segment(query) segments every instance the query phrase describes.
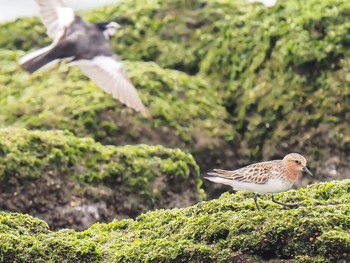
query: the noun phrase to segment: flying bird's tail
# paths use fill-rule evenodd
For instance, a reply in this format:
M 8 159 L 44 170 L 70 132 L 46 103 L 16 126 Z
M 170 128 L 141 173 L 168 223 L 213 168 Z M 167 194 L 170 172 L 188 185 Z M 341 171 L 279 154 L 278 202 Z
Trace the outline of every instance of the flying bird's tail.
M 51 52 L 52 50 L 52 46 L 48 46 L 48 47 L 43 48 L 28 54 L 19 59 L 19 63 L 24 69 L 30 73 L 32 73 L 38 70 L 44 66 L 52 63 L 49 62 L 53 62 L 56 58 L 52 56 Z

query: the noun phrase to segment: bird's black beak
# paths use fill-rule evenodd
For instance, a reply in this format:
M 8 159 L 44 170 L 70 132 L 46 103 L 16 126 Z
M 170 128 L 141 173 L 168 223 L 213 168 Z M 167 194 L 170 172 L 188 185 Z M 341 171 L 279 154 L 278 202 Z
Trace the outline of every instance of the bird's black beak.
M 307 167 L 306 166 L 302 168 L 302 171 L 312 176 L 314 175 L 309 171 Z

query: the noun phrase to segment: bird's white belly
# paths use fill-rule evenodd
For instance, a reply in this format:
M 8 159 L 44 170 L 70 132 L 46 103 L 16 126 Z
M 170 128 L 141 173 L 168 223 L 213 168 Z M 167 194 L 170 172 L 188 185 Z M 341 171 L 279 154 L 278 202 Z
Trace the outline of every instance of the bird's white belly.
M 230 185 L 236 190 L 241 191 L 245 191 L 252 192 L 257 194 L 274 193 L 286 191 L 292 187 L 292 184 L 289 183 L 285 181 L 283 181 L 279 179 L 270 179 L 264 184 L 257 184 L 244 182 L 240 182 L 232 180 Z

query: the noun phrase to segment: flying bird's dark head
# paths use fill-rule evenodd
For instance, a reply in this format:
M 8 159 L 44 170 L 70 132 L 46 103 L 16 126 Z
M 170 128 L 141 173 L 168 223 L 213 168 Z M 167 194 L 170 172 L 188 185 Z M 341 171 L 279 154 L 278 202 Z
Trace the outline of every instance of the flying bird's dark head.
M 114 35 L 121 27 L 117 22 L 113 21 L 112 22 L 108 22 L 96 23 L 95 24 L 100 31 L 102 31 L 106 39 L 108 39 Z

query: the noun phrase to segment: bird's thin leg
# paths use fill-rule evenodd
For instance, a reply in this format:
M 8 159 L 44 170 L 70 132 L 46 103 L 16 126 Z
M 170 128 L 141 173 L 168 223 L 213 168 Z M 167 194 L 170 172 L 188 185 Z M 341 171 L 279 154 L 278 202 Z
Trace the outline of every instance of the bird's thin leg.
M 257 208 L 257 210 L 261 211 L 260 210 L 260 208 L 257 202 L 257 198 L 260 196 L 257 194 L 255 194 L 254 197 L 254 201 Z
M 299 204 L 292 204 L 284 203 L 277 201 L 274 199 L 274 195 L 272 193 L 272 200 L 273 202 L 283 206 L 285 209 L 286 206 L 295 207 L 299 206 Z

